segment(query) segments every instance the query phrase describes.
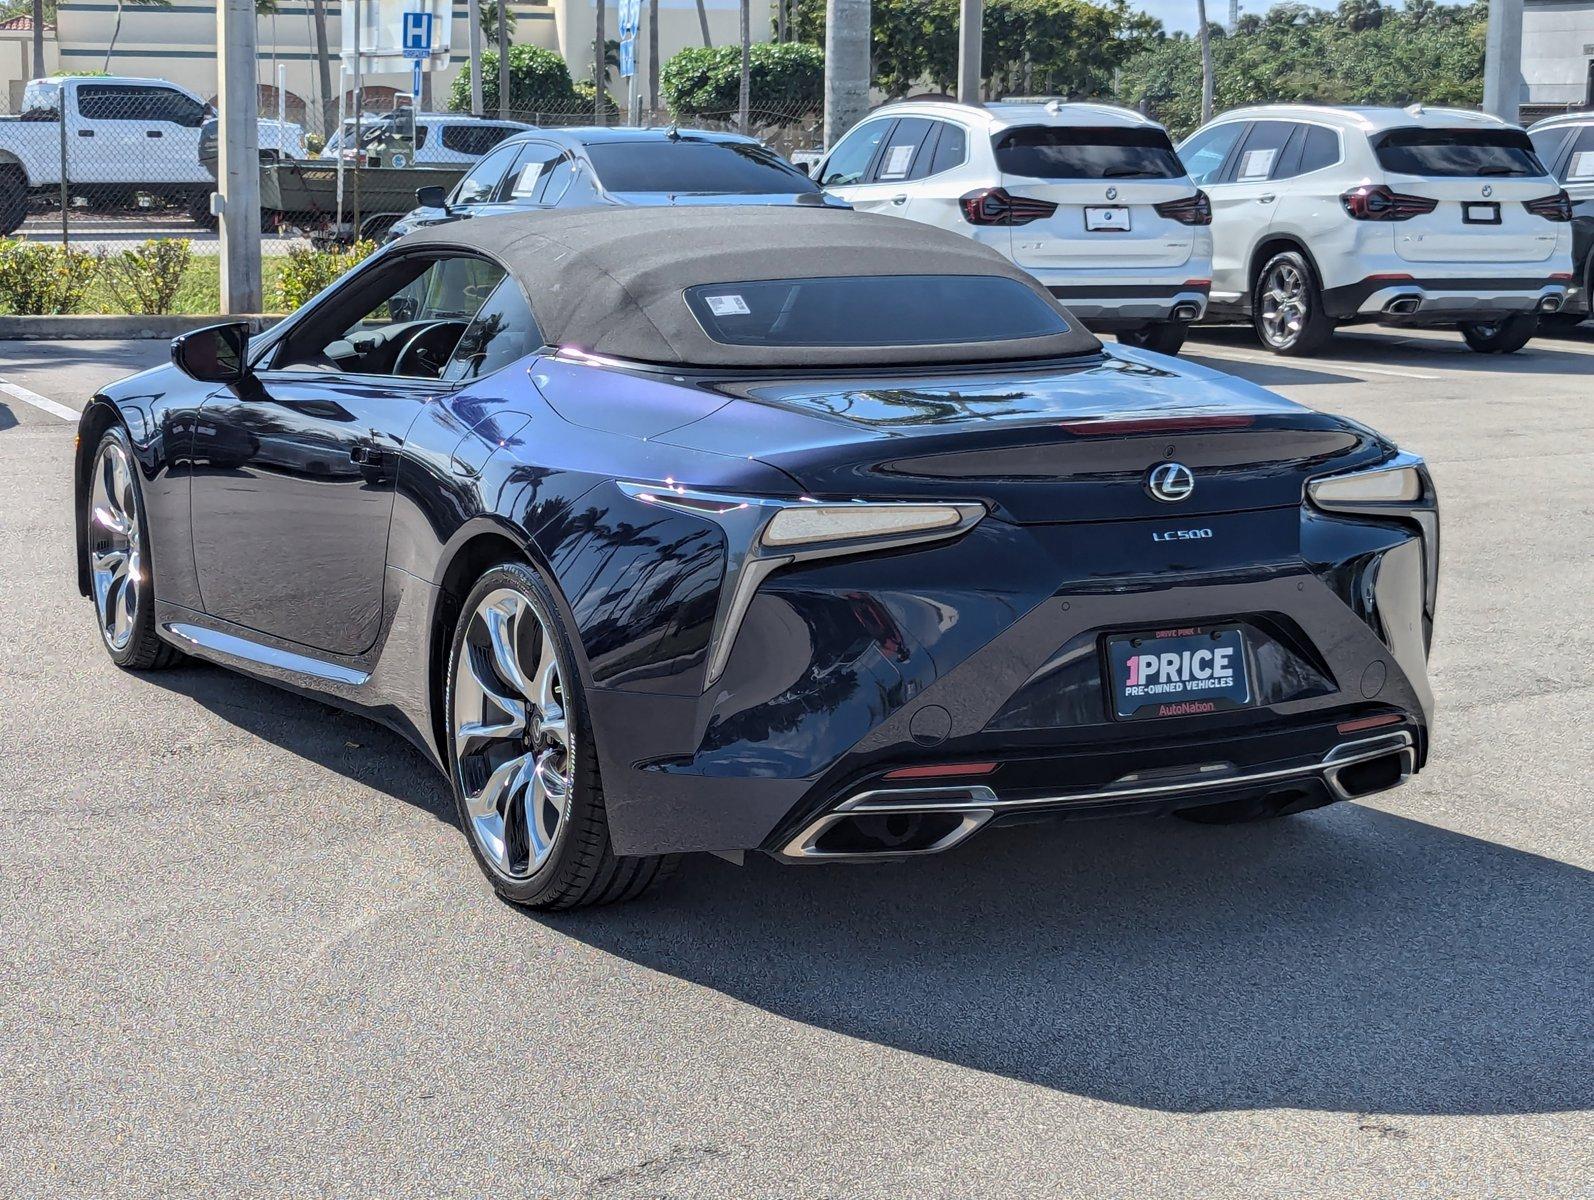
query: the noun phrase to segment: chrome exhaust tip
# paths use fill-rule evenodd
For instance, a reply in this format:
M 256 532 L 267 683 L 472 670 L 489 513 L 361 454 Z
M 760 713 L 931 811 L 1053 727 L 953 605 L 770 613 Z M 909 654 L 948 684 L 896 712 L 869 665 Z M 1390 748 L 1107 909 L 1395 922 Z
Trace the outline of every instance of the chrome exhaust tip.
M 1389 315 L 1411 315 L 1418 311 L 1422 302 L 1422 297 L 1413 295 L 1400 295 L 1388 302 L 1383 311 Z
M 1543 297 L 1538 303 L 1538 312 L 1546 314 L 1552 314 L 1557 312 L 1562 308 L 1563 298 L 1557 295 Z
M 1190 303 L 1180 303 L 1172 310 L 1172 319 L 1181 322 L 1193 322 L 1198 318 L 1200 310 L 1197 305 Z

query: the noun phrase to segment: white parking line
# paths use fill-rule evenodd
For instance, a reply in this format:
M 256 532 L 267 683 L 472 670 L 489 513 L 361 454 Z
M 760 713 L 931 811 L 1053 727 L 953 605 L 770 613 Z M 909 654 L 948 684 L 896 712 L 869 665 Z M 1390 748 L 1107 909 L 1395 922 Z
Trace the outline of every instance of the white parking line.
M 81 416 L 80 412 L 4 379 L 0 379 L 0 392 L 20 401 L 66 421 L 76 423 Z
M 1443 376 L 1383 368 L 1376 368 L 1343 361 L 1307 358 L 1297 359 L 1278 357 L 1249 356 L 1223 352 L 1207 345 L 1196 343 L 1191 348 L 1194 352 L 1205 356 L 1261 365 L 1286 366 L 1299 364 L 1304 370 L 1316 366 L 1349 372 L 1356 372 L 1425 381 L 1440 381 Z

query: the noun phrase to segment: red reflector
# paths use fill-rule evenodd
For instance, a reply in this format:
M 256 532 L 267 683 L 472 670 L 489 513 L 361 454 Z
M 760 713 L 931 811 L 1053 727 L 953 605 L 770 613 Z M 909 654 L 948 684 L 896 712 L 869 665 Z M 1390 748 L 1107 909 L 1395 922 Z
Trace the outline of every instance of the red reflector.
M 1405 718 L 1400 714 L 1394 713 L 1387 713 L 1353 720 L 1341 723 L 1336 726 L 1337 732 L 1345 734 L 1401 723 Z
M 1081 436 L 1110 436 L 1137 433 L 1154 433 L 1161 434 L 1191 430 L 1223 429 L 1248 427 L 1255 422 L 1252 416 L 1240 414 L 1214 414 L 1206 415 L 1124 419 L 1083 419 L 1060 422 L 1059 427 Z
M 1572 273 L 1566 272 L 1553 273 L 1548 277 L 1550 282 L 1570 282 L 1574 277 Z
M 1211 284 L 1211 279 L 1187 279 L 1182 286 L 1186 288 L 1210 288 Z
M 1366 281 L 1413 281 L 1415 277 L 1406 273 L 1385 273 L 1383 274 L 1374 274 L 1366 277 Z
M 996 770 L 998 764 L 994 762 L 976 762 L 974 763 L 954 763 L 900 768 L 887 773 L 883 778 L 887 780 L 963 777 L 988 775 Z

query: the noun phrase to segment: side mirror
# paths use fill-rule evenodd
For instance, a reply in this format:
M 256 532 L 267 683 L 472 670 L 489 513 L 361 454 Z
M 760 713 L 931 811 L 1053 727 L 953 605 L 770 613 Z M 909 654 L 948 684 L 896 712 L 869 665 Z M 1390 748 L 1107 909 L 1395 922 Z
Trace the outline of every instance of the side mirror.
M 175 365 L 190 377 L 201 382 L 235 384 L 243 382 L 248 373 L 248 357 L 249 325 L 241 322 L 230 322 L 202 328 L 176 338 L 172 343 L 172 358 Z
M 422 207 L 447 211 L 446 191 L 440 185 L 427 185 L 417 189 L 415 195 L 418 204 Z

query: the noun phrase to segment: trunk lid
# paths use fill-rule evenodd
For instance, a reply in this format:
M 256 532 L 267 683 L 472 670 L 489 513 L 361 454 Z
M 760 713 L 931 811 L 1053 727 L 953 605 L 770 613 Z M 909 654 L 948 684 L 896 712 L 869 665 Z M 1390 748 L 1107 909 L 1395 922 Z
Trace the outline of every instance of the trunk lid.
M 1054 215 L 1012 227 L 1011 258 L 1023 268 L 1111 269 L 1117 267 L 1176 267 L 1189 260 L 1195 245 L 1195 228 L 1159 215 L 1154 205 L 1191 196 L 1195 191 L 1165 133 L 1158 126 L 1110 127 L 1037 126 L 1011 127 L 992 136 L 1002 187 L 1012 196 L 1039 200 L 1057 205 Z
M 1176 373 L 1121 352 L 1078 363 L 1037 370 L 838 379 L 792 379 L 719 386 L 738 400 L 652 440 L 743 456 L 751 443 L 764 447 L 756 457 L 792 477 L 807 494 L 823 497 L 977 499 L 1004 518 L 1024 525 L 1162 517 L 1177 527 L 1203 515 L 1299 504 L 1307 477 L 1387 457 L 1393 448 L 1361 426 L 1296 405 L 1254 386 L 1193 365 Z M 1151 469 L 1170 460 L 1190 468 L 1196 485 L 1184 500 L 1167 504 L 1153 498 L 1146 486 Z

